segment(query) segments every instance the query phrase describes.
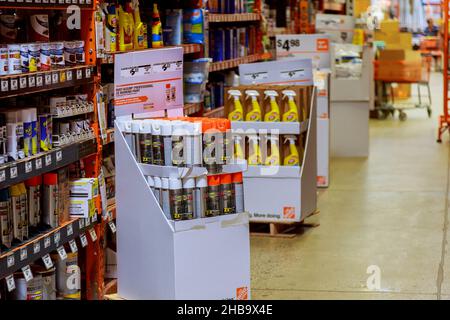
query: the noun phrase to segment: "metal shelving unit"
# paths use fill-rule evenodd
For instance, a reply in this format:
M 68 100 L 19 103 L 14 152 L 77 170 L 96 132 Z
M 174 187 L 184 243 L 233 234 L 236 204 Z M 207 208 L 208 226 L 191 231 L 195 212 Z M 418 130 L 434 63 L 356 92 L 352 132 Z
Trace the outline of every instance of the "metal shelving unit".
M 443 0 L 442 5 L 442 12 L 444 20 L 444 25 L 443 56 L 443 101 L 443 115 L 440 116 L 439 121 L 439 125 L 437 142 L 442 143 L 442 136 L 445 131 L 449 130 L 450 126 L 450 118 L 448 105 L 450 100 L 449 97 L 449 82 L 450 78 L 449 67 L 449 0 Z

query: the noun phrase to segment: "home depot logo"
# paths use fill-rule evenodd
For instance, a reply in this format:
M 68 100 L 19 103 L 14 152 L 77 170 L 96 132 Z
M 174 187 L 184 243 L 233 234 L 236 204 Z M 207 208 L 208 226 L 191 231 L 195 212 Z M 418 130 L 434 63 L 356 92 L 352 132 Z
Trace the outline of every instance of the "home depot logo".
M 295 208 L 293 207 L 284 207 L 283 210 L 283 218 L 286 219 L 295 219 Z
M 329 40 L 327 39 L 317 39 L 317 51 L 328 51 L 329 49 Z
M 248 300 L 248 287 L 241 287 L 236 289 L 236 300 Z

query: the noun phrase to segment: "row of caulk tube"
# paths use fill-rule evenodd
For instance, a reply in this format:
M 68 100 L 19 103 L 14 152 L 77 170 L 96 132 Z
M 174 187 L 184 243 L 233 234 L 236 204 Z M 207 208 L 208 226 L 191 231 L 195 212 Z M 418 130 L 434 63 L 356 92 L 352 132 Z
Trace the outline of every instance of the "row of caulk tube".
M 0 251 L 11 248 L 12 246 L 17 245 L 35 235 L 50 228 L 58 227 L 59 223 L 63 221 L 67 221 L 69 217 L 64 217 L 59 208 L 59 198 L 58 173 L 48 173 L 41 176 L 36 176 L 22 183 L 0 190 Z
M 227 174 L 207 176 L 202 176 L 195 178 L 164 178 L 148 176 L 147 178 L 148 184 L 165 215 L 170 220 L 187 220 L 239 213 L 244 212 L 244 198 L 242 173 L 236 173 L 232 174 Z
M 232 158 L 231 145 L 230 140 L 226 138 L 231 132 L 231 122 L 227 119 L 197 118 L 178 118 L 170 120 L 166 119 L 126 120 L 119 119 L 117 122 L 120 130 L 123 134 L 126 141 L 135 157 L 139 163 L 163 166 L 191 167 L 196 166 L 204 166 L 210 174 L 220 173 L 222 164 L 229 163 Z

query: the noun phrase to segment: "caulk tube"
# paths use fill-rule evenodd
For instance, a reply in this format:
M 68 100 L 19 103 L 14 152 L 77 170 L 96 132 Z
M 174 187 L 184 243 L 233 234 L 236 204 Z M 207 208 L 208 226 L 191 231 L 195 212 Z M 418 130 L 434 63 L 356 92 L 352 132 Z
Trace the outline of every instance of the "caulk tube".
M 20 187 L 18 185 L 14 185 L 9 188 L 11 199 L 11 204 L 13 223 L 13 242 L 19 242 L 19 243 L 23 241 L 22 227 L 21 214 Z
M 162 121 L 157 120 L 153 120 L 152 123 L 152 158 L 153 156 L 152 163 L 154 165 L 164 165 L 164 145 L 161 131 L 162 129 L 161 127 Z
M 243 177 L 242 173 L 235 173 L 233 174 L 232 175 L 232 180 L 234 188 L 234 195 L 235 199 L 236 213 L 240 213 L 244 212 L 244 198 L 243 181 Z
M 139 144 L 139 137 L 141 121 L 139 120 L 134 120 L 130 122 L 132 123 L 131 124 L 132 142 L 131 149 L 136 158 L 136 159 L 139 163 L 141 159 Z
M 12 231 L 11 227 L 12 223 L 11 218 L 12 218 L 11 213 L 9 190 L 6 188 L 0 190 L 0 244 L 2 245 L 2 249 L 7 248 L 11 248 L 12 242 Z
M 152 164 L 152 124 L 150 120 L 143 120 L 145 121 L 141 121 L 140 127 L 139 140 L 139 144 L 140 162 L 146 164 Z
M 27 191 L 24 183 L 21 183 L 18 185 L 20 189 L 20 201 L 21 211 L 22 231 L 22 236 L 24 240 L 28 239 L 29 235 L 28 225 L 29 227 L 28 218 L 28 212 L 27 195 Z
M 23 159 L 24 157 L 24 144 L 23 123 L 18 119 L 20 119 L 19 115 L 17 111 L 10 111 L 6 113 L 7 121 L 7 135 L 8 133 L 7 141 L 7 148 L 9 157 L 14 160 Z
M 163 210 L 163 211 L 168 219 L 171 220 L 170 202 L 169 191 L 169 179 L 167 178 L 161 178 L 162 185 L 161 188 L 161 206 Z
M 22 120 L 23 120 L 24 140 L 24 156 L 29 158 L 32 154 L 32 136 L 33 132 L 32 127 L 32 119 L 33 115 L 31 107 L 30 109 L 23 109 L 20 111 Z
M 161 204 L 161 196 L 162 182 L 160 177 L 156 177 L 156 176 L 152 179 L 154 179 L 154 190 L 153 192 L 156 199 L 160 206 L 162 207 Z
M 59 222 L 58 203 L 58 175 L 55 173 L 46 173 L 43 178 L 44 183 L 43 190 L 43 221 L 44 225 L 54 228 L 58 226 Z
M 147 176 L 147 181 L 148 185 L 153 193 L 155 193 L 155 189 L 154 178 L 151 176 Z
M 28 205 L 28 218 L 30 233 L 37 233 L 38 229 L 41 219 L 41 192 L 42 176 L 36 176 L 24 182 L 27 187 Z
M 169 166 L 173 166 L 172 155 L 172 125 L 171 121 L 161 121 L 161 130 L 162 150 L 163 160 L 161 165 Z
M 206 176 L 201 176 L 196 179 L 195 196 L 195 217 L 198 218 L 203 218 L 205 217 L 206 205 L 206 196 L 208 184 Z
M 185 123 L 180 121 L 173 121 L 172 124 L 171 149 L 172 151 L 172 166 L 181 167 L 186 166 L 186 138 Z
M 192 161 L 194 166 L 201 166 L 202 164 L 202 155 L 203 157 L 202 148 L 202 126 L 201 122 L 195 122 L 191 125 L 193 125 L 193 142 L 192 147 L 193 159 Z
M 31 147 L 32 155 L 34 155 L 40 152 L 40 150 L 38 140 L 38 127 L 37 110 L 36 108 L 32 108 L 31 110 L 32 126 L 32 130 Z
M 170 210 L 171 218 L 174 220 L 184 220 L 184 201 L 183 193 L 182 180 L 177 178 L 169 178 L 169 190 Z
M 187 220 L 193 219 L 195 216 L 195 202 L 194 204 L 195 196 L 195 188 L 196 184 L 195 182 L 195 178 L 186 178 L 184 179 L 183 180 L 183 191 L 184 213 L 184 219 Z

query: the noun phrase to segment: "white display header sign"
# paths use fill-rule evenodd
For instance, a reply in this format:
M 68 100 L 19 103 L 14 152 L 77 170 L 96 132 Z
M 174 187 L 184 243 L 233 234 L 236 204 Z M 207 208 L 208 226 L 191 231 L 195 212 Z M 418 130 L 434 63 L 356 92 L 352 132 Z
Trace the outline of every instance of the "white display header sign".
M 312 64 L 314 69 L 327 69 L 331 68 L 330 53 L 330 39 L 329 35 L 323 34 L 308 34 L 306 35 L 295 34 L 291 35 L 276 35 L 276 54 L 277 60 L 296 59 L 312 59 Z
M 352 43 L 353 39 L 353 35 L 355 26 L 355 20 L 353 17 L 344 15 L 322 14 L 316 14 L 316 22 L 315 26 L 318 33 L 325 33 L 330 35 L 330 41 L 337 43 Z
M 183 108 L 183 49 L 180 47 L 174 48 L 153 49 L 117 54 L 115 57 L 114 81 L 115 99 L 115 116 L 121 116 L 135 114 L 146 113 L 154 111 L 176 109 Z
M 242 85 L 265 84 L 282 85 L 286 84 L 303 85 L 313 85 L 313 76 L 311 59 L 298 59 L 300 60 L 278 61 L 274 61 L 246 64 L 239 65 L 240 83 Z

